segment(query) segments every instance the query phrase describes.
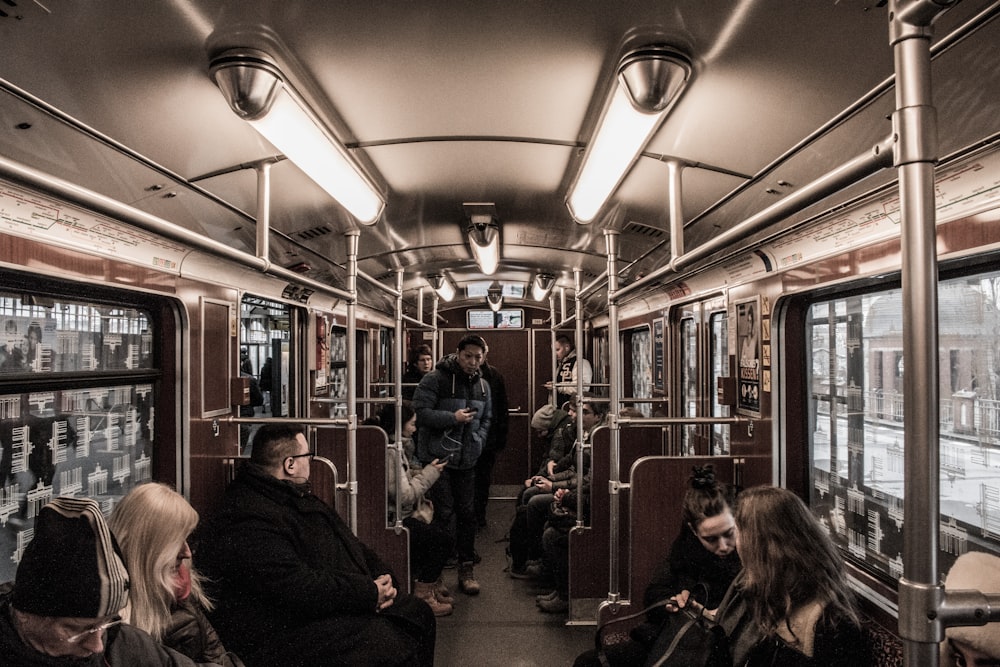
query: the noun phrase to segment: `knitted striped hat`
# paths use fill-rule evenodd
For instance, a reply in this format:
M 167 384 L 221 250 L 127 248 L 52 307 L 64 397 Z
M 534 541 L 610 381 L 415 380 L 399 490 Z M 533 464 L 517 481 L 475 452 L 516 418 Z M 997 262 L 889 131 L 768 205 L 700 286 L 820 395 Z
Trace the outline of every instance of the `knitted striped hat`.
M 28 613 L 49 617 L 102 618 L 117 614 L 128 601 L 129 578 L 117 544 L 98 505 L 93 499 L 62 497 L 55 499 L 41 509 L 35 523 L 33 539 L 25 549 L 16 573 L 12 603 L 15 608 Z

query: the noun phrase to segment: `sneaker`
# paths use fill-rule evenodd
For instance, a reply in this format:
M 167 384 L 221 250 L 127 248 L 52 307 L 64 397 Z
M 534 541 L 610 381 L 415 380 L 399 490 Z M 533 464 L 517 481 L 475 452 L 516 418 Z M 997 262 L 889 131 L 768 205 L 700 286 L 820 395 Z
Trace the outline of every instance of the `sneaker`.
M 474 564 L 470 562 L 459 565 L 458 574 L 459 587 L 462 592 L 468 595 L 478 595 L 480 591 L 480 586 L 478 582 L 475 578 L 473 569 Z
M 568 600 L 561 598 L 557 596 L 551 600 L 542 600 L 537 602 L 537 605 L 543 613 L 566 613 L 569 608 Z
M 534 576 L 528 572 L 527 566 L 517 567 L 511 566 L 508 571 L 511 578 L 516 579 L 530 579 Z
M 549 592 L 549 593 L 537 595 L 536 598 L 536 603 L 544 601 L 550 601 L 558 598 L 558 593 L 555 589 Z

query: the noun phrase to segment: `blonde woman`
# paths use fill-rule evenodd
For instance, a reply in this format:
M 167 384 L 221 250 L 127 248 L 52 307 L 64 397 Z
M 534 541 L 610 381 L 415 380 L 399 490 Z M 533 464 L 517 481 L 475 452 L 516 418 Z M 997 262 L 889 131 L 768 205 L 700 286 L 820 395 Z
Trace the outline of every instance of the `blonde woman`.
M 198 514 L 182 496 L 166 485 L 158 483 L 148 483 L 135 487 L 114 509 L 109 525 L 120 545 L 131 580 L 130 601 L 122 615 L 129 623 L 146 631 L 158 641 L 198 662 L 217 663 L 226 667 L 242 667 L 242 661 L 226 651 L 204 613 L 213 606 L 204 594 L 198 574 L 191 566 L 191 552 L 187 540 L 199 520 Z

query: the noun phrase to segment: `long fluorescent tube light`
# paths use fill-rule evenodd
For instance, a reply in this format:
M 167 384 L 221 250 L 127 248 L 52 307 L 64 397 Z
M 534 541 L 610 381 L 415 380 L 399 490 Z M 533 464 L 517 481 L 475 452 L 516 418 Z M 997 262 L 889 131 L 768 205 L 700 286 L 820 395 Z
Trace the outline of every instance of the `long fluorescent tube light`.
M 287 81 L 273 60 L 265 53 L 249 49 L 233 49 L 216 56 L 210 66 L 212 76 L 234 112 L 249 123 L 260 134 L 363 224 L 375 224 L 385 205 L 383 197 L 351 157 L 343 145 L 337 141 Z
M 276 98 L 270 112 L 257 120 L 248 120 L 249 124 L 362 223 L 370 224 L 376 222 L 384 207 L 384 200 L 361 175 L 339 145 L 334 143 L 310 118 L 297 101 L 284 88 Z
M 685 60 L 671 50 L 654 47 L 629 54 L 621 63 L 610 102 L 583 159 L 583 164 L 567 199 L 567 205 L 573 218 L 578 222 L 585 223 L 592 221 L 624 177 L 654 132 L 669 112 L 672 102 L 681 91 L 690 73 L 690 67 Z

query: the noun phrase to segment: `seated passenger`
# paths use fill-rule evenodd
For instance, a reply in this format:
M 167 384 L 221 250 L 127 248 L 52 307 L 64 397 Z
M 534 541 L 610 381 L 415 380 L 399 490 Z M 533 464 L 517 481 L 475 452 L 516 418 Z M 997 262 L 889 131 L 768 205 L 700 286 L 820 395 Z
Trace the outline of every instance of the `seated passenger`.
M 404 404 L 401 409 L 401 448 L 398 456 L 391 450 L 387 450 L 387 483 L 390 521 L 395 521 L 397 483 L 399 479 L 401 521 L 409 531 L 411 565 L 414 575 L 414 595 L 428 603 L 436 617 L 452 614 L 454 599 L 440 578 L 447 560 L 453 551 L 454 543 L 448 531 L 433 521 L 433 503 L 423 495 L 437 480 L 446 462 L 436 459 L 421 468 L 412 469 L 410 463 L 414 455 L 412 436 L 416 429 L 416 414 L 410 406 Z M 395 407 L 389 406 L 381 412 L 381 425 L 392 442 L 395 431 Z
M 154 639 L 198 662 L 217 663 L 226 667 L 242 667 L 243 663 L 238 657 L 227 652 L 204 613 L 213 606 L 202 590 L 200 576 L 191 565 L 191 552 L 187 541 L 198 522 L 198 514 L 182 496 L 166 485 L 158 483 L 148 483 L 134 487 L 113 510 L 109 525 L 120 545 L 126 566 L 131 576 L 129 603 L 124 616 L 127 622 L 148 632 Z
M 23 551 L 12 589 L 6 583 L 0 595 L 0 657 L 5 665 L 24 667 L 110 667 L 157 666 L 190 667 L 196 664 L 183 655 L 162 646 L 141 629 L 122 623 L 120 614 L 129 597 L 129 576 L 118 554 L 118 547 L 96 502 L 89 499 L 59 497 L 41 509 L 35 522 L 33 539 Z
M 282 422 L 263 425 L 255 436 L 252 456 L 228 487 L 219 512 L 204 523 L 197 546 L 200 567 L 217 608 L 209 615 L 226 647 L 237 652 L 248 665 L 263 667 L 327 667 L 331 665 L 433 665 L 436 620 L 428 604 L 412 596 L 398 593 L 398 581 L 377 555 L 357 538 L 335 510 L 311 493 L 309 485 L 311 452 L 302 427 Z
M 625 667 L 645 664 L 651 649 L 663 630 L 669 613 L 686 606 L 691 595 L 700 604 L 714 613 L 742 565 L 735 547 L 735 525 L 731 508 L 733 503 L 732 489 L 716 480 L 713 465 L 694 467 L 682 505 L 682 524 L 680 532 L 673 542 L 668 555 L 656 569 L 644 593 L 643 607 L 651 607 L 644 622 L 632 630 L 630 640 L 604 648 L 606 663 L 592 649 L 577 658 L 574 667 L 595 667 L 602 664 Z M 675 599 L 676 605 L 661 603 Z
M 940 664 L 944 667 L 967 667 L 994 666 L 1000 664 L 1000 627 L 995 623 L 979 626 L 948 627 L 945 632 L 946 640 L 942 642 Z M 968 552 L 957 559 L 948 573 L 945 582 L 945 590 L 976 590 L 988 595 L 1000 595 L 1000 557 L 982 552 Z
M 539 576 L 538 566 L 528 568 L 528 562 L 542 556 L 542 537 L 555 492 L 560 489 L 574 490 L 577 486 L 577 419 L 578 400 L 569 403 L 567 421 L 553 437 L 553 443 L 550 455 L 563 451 L 562 456 L 551 464 L 545 464 L 546 474 L 538 474 L 525 482 L 510 533 L 511 567 L 509 573 L 511 577 L 521 579 Z M 586 393 L 582 403 L 583 441 L 589 440 L 591 432 L 603 423 L 608 409 L 608 403 L 587 400 L 593 396 Z M 584 476 L 589 469 L 589 453 L 584 454 Z
M 744 566 L 719 607 L 717 620 L 727 634 L 733 664 L 745 667 L 784 666 L 860 667 L 869 665 L 853 594 L 847 583 L 843 562 L 828 534 L 799 497 L 787 489 L 769 486 L 748 488 L 740 494 L 735 515 L 737 549 Z

